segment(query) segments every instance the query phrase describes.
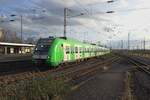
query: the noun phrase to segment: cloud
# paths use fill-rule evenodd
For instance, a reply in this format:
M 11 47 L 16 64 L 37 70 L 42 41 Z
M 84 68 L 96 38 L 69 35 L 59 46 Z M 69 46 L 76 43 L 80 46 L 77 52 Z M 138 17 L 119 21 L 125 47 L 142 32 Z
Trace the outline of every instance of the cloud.
M 2 19 L 6 21 L 6 23 L 4 23 L 0 24 L 1 27 L 9 28 L 19 33 L 20 31 L 20 19 L 19 15 L 22 14 L 23 16 L 23 27 L 25 34 L 26 32 L 25 36 L 30 36 L 30 35 L 43 37 L 42 36 L 54 35 L 52 34 L 59 36 L 62 36 L 63 32 L 64 16 L 64 8 L 66 7 L 70 9 L 72 9 L 68 11 L 68 16 L 73 16 L 78 15 L 82 13 L 85 15 L 72 18 L 67 18 L 67 31 L 69 36 L 73 37 L 77 36 L 77 38 L 83 37 L 83 33 L 89 33 L 88 36 L 93 38 L 88 38 L 90 39 L 98 41 L 99 40 L 107 40 L 110 36 L 114 39 L 123 39 L 127 36 L 128 32 L 132 30 L 132 32 L 136 33 L 135 39 L 136 37 L 138 38 L 143 36 L 139 33 L 143 32 L 148 33 L 150 24 L 149 25 L 150 20 L 149 19 L 150 17 L 149 10 L 136 10 L 137 8 L 149 7 L 150 1 L 148 0 L 116 0 L 114 3 L 110 4 L 106 4 L 107 0 L 23 0 L 25 1 L 17 0 L 1 0 L 0 3 L 0 14 L 4 15 L 3 16 L 0 20 Z M 113 14 L 105 14 L 106 11 L 110 11 L 110 10 L 114 10 L 117 12 Z M 16 14 L 17 16 L 13 18 L 9 16 L 11 15 L 9 14 Z M 15 19 L 15 22 L 7 22 L 11 19 Z M 134 10 L 136 11 L 125 11 L 128 9 L 136 9 Z M 105 31 L 110 29 L 110 32 Z M 117 26 L 112 26 L 115 25 Z M 143 31 L 146 30 L 148 31 Z M 72 32 L 72 36 L 71 35 Z

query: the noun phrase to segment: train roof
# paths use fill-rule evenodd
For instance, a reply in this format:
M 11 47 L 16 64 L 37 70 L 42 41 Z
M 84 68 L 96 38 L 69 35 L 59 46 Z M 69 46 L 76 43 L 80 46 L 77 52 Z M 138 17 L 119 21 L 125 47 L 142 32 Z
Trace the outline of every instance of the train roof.
M 41 38 L 38 40 L 42 40 L 47 42 L 50 41 L 50 42 L 56 39 L 58 39 L 59 41 L 59 39 L 68 41 L 73 43 L 77 43 L 81 45 L 92 46 L 103 48 L 107 48 L 101 45 L 97 45 L 93 43 L 85 43 L 75 39 L 64 37 L 50 37 L 48 38 Z
M 106 48 L 106 47 L 99 45 L 97 45 L 93 43 L 85 43 L 75 39 L 63 37 L 59 37 L 55 38 L 58 39 L 69 40 L 69 41 L 78 43 L 82 45 L 93 46 L 97 47 Z
M 0 42 L 0 45 L 7 46 L 20 46 L 29 47 L 33 47 L 36 46 L 32 44 L 28 44 L 18 43 L 10 43 L 4 42 Z

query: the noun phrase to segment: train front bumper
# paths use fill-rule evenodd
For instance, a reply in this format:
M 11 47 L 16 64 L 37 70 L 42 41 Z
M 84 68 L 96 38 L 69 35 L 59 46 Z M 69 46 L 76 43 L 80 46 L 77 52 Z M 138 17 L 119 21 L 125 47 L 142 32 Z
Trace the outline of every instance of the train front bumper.
M 47 55 L 33 55 L 33 59 L 45 59 L 46 60 L 47 59 Z
M 47 55 L 33 55 L 32 58 L 33 58 L 33 62 L 36 64 L 45 64 L 47 59 Z

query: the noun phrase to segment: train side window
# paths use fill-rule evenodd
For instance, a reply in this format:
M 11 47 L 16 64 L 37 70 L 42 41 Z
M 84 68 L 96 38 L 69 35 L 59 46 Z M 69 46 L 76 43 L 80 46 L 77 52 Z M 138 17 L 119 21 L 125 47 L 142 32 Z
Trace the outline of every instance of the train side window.
M 71 53 L 74 53 L 74 47 L 71 47 Z
M 84 53 L 84 47 L 82 47 L 82 53 Z
M 85 51 L 84 46 L 82 49 L 83 54 Z
M 75 47 L 75 52 L 78 53 L 78 47 Z
M 84 48 L 84 53 L 86 53 L 86 48 Z
M 69 46 L 66 46 L 66 52 L 67 54 L 71 52 L 70 51 L 69 48 L 70 50 Z
M 73 53 L 72 48 L 71 46 L 70 49 L 70 53 Z
M 79 52 L 81 53 L 82 52 L 82 48 L 80 47 L 79 51 L 80 50 Z

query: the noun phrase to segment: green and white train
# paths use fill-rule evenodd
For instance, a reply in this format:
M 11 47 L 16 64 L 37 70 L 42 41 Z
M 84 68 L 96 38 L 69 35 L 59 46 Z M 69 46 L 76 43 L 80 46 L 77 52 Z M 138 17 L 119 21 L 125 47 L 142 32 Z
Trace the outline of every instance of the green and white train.
M 62 37 L 54 38 L 50 37 L 52 38 L 47 38 L 39 39 L 39 41 L 38 41 L 33 54 L 33 62 L 37 64 L 43 62 L 41 63 L 46 63 L 47 65 L 55 67 L 63 63 L 71 62 L 79 60 L 80 61 L 84 60 L 85 59 L 94 57 L 104 55 L 110 53 L 110 49 L 103 47 L 86 43 L 83 43 L 76 40 Z

